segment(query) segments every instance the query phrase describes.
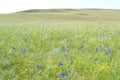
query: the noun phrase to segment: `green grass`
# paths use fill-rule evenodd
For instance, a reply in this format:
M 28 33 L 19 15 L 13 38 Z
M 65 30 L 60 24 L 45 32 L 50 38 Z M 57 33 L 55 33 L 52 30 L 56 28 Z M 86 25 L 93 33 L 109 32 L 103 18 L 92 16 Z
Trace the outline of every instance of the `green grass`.
M 27 12 L 7 14 L 1 14 L 0 17 L 0 80 L 120 80 L 120 58 L 119 60 L 120 54 L 120 21 L 119 23 L 120 17 L 120 10 L 106 10 L 88 9 L 82 10 L 67 10 L 59 12 L 50 11 L 44 12 L 33 12 L 35 13 Z M 63 78 L 60 73 L 64 73 L 65 75 Z M 58 65 L 61 61 L 62 65 Z

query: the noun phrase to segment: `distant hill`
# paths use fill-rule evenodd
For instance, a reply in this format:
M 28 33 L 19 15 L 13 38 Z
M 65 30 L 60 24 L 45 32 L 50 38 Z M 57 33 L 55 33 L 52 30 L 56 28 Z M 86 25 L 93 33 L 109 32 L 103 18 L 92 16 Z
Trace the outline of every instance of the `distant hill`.
M 47 22 L 49 23 L 57 21 L 60 22 L 65 22 L 67 21 L 71 23 L 71 22 L 75 22 L 86 21 L 84 22 L 91 21 L 111 21 L 120 22 L 120 10 L 114 9 L 29 9 L 31 10 L 26 10 L 14 13 L 8 14 L 0 14 L 0 22 L 19 22 L 17 23 L 22 22 L 43 22 L 47 23 Z
M 28 10 L 24 10 L 17 13 L 28 13 L 41 12 L 59 12 L 72 11 L 76 11 L 78 9 L 32 9 Z
M 119 9 L 99 9 L 91 8 L 88 8 L 84 9 L 36 9 L 24 10 L 16 13 L 31 13 L 44 12 L 63 12 L 76 11 L 81 11 L 85 10 L 90 11 L 120 11 Z

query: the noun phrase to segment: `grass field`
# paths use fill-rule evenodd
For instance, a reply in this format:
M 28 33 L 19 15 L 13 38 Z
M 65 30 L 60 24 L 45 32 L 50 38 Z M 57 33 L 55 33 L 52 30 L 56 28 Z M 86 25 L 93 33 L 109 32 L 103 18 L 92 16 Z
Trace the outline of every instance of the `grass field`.
M 87 9 L 75 10 L 69 9 L 67 10 L 30 10 L 16 13 L 6 14 L 0 14 L 0 80 L 120 80 L 120 14 L 120 10 L 113 10 L 91 9 Z

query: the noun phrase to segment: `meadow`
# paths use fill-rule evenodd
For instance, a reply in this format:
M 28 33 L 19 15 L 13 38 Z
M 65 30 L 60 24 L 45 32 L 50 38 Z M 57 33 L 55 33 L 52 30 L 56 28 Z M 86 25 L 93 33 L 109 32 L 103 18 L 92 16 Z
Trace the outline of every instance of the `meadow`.
M 77 10 L 67 9 L 59 10 L 32 10 L 24 11 L 16 13 L 4 14 L 0 14 L 0 80 L 120 80 L 120 14 L 120 10 L 114 10 L 92 9 L 85 9 Z

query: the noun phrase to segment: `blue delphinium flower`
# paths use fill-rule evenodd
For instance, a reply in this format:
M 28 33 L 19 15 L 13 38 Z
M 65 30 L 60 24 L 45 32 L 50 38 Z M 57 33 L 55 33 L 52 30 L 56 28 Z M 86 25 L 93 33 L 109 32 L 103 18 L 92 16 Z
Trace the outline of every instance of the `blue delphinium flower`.
M 62 50 L 64 52 L 66 50 L 64 46 L 63 45 Z
M 26 49 L 22 49 L 21 52 L 24 54 L 26 54 L 27 50 Z
M 59 62 L 58 66 L 62 66 L 64 64 L 61 62 Z
M 62 50 L 63 52 L 68 51 L 69 51 L 70 47 L 69 45 L 65 46 L 62 46 Z
M 36 66 L 37 68 L 41 68 L 41 67 L 38 63 Z
M 63 71 L 61 74 L 62 79 L 63 78 L 65 77 L 65 73 Z
M 84 45 L 81 45 L 80 49 L 83 49 L 84 47 Z
M 96 48 L 96 52 L 98 52 L 98 50 L 100 49 Z
M 70 62 L 71 66 L 73 64 L 73 60 L 71 60 Z

